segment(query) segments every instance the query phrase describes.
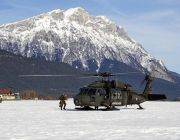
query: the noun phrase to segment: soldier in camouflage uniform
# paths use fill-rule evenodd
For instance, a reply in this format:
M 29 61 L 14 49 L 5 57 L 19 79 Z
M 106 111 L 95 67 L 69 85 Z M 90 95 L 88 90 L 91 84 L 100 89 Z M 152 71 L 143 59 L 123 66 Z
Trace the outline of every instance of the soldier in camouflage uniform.
M 62 111 L 62 107 L 65 111 L 66 110 L 65 107 L 66 107 L 66 103 L 65 100 L 67 100 L 67 94 L 64 94 L 60 96 L 59 99 L 60 99 L 59 106 L 61 109 Z M 63 105 L 64 105 L 64 106 L 63 107 Z
M 2 101 L 2 95 L 0 95 L 0 104 Z

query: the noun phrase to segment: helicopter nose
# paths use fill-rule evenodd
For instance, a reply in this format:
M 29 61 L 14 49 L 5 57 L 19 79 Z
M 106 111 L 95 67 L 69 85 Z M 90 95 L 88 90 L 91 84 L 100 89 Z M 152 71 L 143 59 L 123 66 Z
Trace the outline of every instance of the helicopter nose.
M 90 101 L 90 97 L 88 96 L 78 96 L 74 98 L 74 104 L 78 106 L 85 105 L 83 104 L 88 104 Z
M 81 105 L 82 104 L 82 100 L 80 99 L 74 99 L 74 104 L 77 105 Z

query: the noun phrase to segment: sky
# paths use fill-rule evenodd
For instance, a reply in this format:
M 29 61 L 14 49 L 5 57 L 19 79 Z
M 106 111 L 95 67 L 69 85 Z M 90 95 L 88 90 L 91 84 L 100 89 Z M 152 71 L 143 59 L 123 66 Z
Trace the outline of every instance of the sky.
M 74 109 L 75 107 L 72 99 L 68 99 L 66 109 L 61 111 L 58 105 L 59 101 L 28 100 L 14 101 L 3 101 L 0 105 L 0 121 L 0 139 L 3 140 L 122 140 L 120 139 L 130 140 L 179 140 L 180 136 L 180 123 L 179 119 L 180 115 L 180 102 L 146 102 L 141 104 L 145 109 L 141 110 L 137 109 L 137 105 L 130 106 L 124 107 L 126 106 L 116 107 L 121 109 L 120 110 L 114 111 L 78 111 Z
M 180 48 L 179 42 L 180 40 L 180 1 L 178 0 L 1 0 L 0 5 L 0 26 L 7 23 L 11 23 L 23 20 L 41 14 L 49 12 L 56 9 L 64 10 L 65 11 L 71 8 L 81 7 L 92 16 L 96 16 L 103 15 L 113 22 L 117 25 L 122 26 L 127 32 L 130 37 L 135 40 L 142 45 L 147 52 L 151 55 L 162 61 L 169 70 L 180 74 L 180 54 L 179 56 Z

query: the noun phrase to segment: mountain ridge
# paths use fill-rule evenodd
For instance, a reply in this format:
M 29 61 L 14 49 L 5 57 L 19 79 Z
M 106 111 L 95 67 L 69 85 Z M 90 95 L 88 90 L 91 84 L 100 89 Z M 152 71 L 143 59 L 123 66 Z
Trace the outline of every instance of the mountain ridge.
M 66 11 L 60 10 L 56 10 L 18 22 L 10 24 L 6 24 L 0 27 L 0 36 L 4 35 L 5 37 L 0 37 L 0 43 L 1 41 L 0 49 L 9 51 L 15 54 L 20 54 L 27 57 L 38 58 L 54 61 L 64 62 L 69 64 L 77 68 L 91 72 L 99 72 L 103 64 L 103 60 L 107 59 L 122 62 L 140 71 L 145 72 L 149 71 L 158 78 L 161 78 L 172 82 L 176 82 L 172 76 L 170 71 L 166 67 L 161 60 L 159 60 L 148 54 L 146 50 L 137 42 L 129 37 L 127 33 L 123 27 L 116 25 L 104 16 L 91 16 L 83 9 L 79 7 L 77 8 L 72 8 Z M 93 63 L 92 67 L 89 67 L 89 63 Z

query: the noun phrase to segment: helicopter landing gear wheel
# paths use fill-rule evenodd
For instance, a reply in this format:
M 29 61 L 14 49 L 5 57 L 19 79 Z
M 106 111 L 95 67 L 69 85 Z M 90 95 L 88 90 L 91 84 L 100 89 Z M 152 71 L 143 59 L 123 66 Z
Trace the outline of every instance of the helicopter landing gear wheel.
M 98 110 L 98 106 L 95 106 L 95 110 Z
M 108 107 L 105 109 L 100 109 L 103 111 L 114 111 L 121 110 L 117 108 L 113 106 L 114 107 L 108 108 Z

